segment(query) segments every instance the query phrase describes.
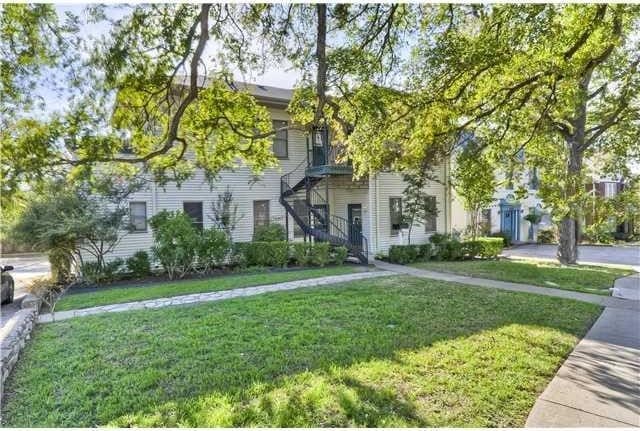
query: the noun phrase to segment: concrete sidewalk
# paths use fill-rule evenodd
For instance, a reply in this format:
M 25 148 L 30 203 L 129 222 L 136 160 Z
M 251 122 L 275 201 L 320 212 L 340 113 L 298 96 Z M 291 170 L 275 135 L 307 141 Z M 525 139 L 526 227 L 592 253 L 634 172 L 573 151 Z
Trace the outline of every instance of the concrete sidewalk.
M 526 423 L 526 427 L 640 427 L 640 315 L 637 311 L 606 308 L 600 317 L 585 337 L 576 347 L 558 371 L 556 375 L 538 399 L 530 413 Z
M 535 404 L 526 423 L 526 427 L 640 427 L 640 301 L 630 300 L 534 286 L 441 273 L 375 261 L 376 266 L 386 270 L 427 278 L 493 288 L 554 296 L 593 303 L 607 307 L 584 338 L 579 342 Z
M 526 284 L 487 279 L 426 270 L 375 260 L 374 263 L 378 268 L 399 273 L 425 278 L 458 283 L 467 285 L 484 287 L 512 291 L 538 294 L 576 300 L 596 304 L 605 307 L 609 307 L 634 310 L 640 312 L 640 301 L 632 301 L 608 296 L 591 294 L 546 287 L 542 287 Z

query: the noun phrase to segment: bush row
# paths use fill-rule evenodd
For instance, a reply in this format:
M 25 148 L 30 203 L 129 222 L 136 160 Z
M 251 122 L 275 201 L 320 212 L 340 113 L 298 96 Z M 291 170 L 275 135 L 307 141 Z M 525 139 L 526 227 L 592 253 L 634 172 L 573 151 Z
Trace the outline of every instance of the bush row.
M 430 244 L 410 245 L 394 245 L 390 247 L 388 258 L 391 263 L 406 264 L 418 261 L 437 260 L 444 260 L 446 261 L 478 258 L 485 259 L 495 259 L 502 251 L 504 243 L 502 238 L 480 237 L 475 240 L 464 241 L 460 241 L 448 235 L 438 234 L 434 234 L 430 239 Z
M 346 259 L 348 250 L 344 247 L 333 247 L 328 243 L 321 242 L 311 243 L 291 243 L 284 241 L 252 241 L 254 242 L 234 243 L 234 251 L 230 260 L 232 264 L 243 266 L 261 266 L 284 267 L 290 264 L 302 266 L 324 266 L 329 263 L 342 264 Z

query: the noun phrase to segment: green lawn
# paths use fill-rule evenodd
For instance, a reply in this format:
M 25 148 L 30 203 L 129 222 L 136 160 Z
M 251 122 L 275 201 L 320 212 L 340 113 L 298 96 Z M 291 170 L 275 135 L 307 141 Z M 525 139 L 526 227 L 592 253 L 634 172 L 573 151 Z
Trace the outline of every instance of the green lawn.
M 56 311 L 86 308 L 101 305 L 113 304 L 198 293 L 218 291 L 269 284 L 335 275 L 347 274 L 362 270 L 362 268 L 349 265 L 323 268 L 316 268 L 300 270 L 271 272 L 267 271 L 257 273 L 228 275 L 197 280 L 187 280 L 172 282 L 165 282 L 143 285 L 136 285 L 107 288 L 101 290 L 68 294 L 61 299 L 56 306 Z
M 212 427 L 217 426 L 345 427 L 350 426 L 427 426 L 523 427 L 527 414 L 564 359 L 600 313 L 600 308 L 591 304 L 543 296 L 472 287 L 403 276 L 395 276 L 322 287 L 274 293 L 205 304 L 84 317 L 38 326 L 5 388 L 7 396 L 3 409 L 4 425 L 17 427 L 164 426 Z
M 598 266 L 575 266 L 569 267 L 551 263 L 529 261 L 525 262 L 504 260 L 477 260 L 473 261 L 457 261 L 453 262 L 441 261 L 433 261 L 417 263 L 410 265 L 415 267 L 428 270 L 453 273 L 462 275 L 506 281 L 515 282 L 602 295 L 609 295 L 609 288 L 613 286 L 614 280 L 620 277 L 632 274 L 632 271 Z

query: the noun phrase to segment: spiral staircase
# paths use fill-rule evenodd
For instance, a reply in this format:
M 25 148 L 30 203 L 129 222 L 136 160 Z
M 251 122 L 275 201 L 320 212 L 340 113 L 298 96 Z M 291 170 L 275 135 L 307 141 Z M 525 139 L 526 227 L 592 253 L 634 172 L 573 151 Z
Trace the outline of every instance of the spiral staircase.
M 354 224 L 343 218 L 330 214 L 328 202 L 324 196 L 317 191 L 317 186 L 324 181 L 328 181 L 328 176 L 309 166 L 308 161 L 304 160 L 292 171 L 281 177 L 281 191 L 279 201 L 294 221 L 300 228 L 306 237 L 312 238 L 316 241 L 328 242 L 333 245 L 346 247 L 349 255 L 356 258 L 363 264 L 368 263 L 368 245 L 367 240 L 362 234 L 361 225 Z

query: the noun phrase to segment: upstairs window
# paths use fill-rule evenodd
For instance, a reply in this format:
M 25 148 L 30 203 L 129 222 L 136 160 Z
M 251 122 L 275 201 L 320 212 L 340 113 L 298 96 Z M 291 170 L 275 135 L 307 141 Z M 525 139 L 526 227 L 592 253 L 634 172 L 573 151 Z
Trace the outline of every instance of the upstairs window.
M 604 197 L 607 198 L 611 198 L 617 195 L 618 189 L 618 184 L 614 182 L 605 182 L 604 185 Z
M 146 202 L 129 202 L 129 213 L 131 230 L 134 232 L 147 232 L 147 221 L 146 206 Z
M 402 227 L 403 220 L 402 219 L 402 199 L 398 197 L 393 197 L 389 199 L 390 216 L 391 234 L 394 235 L 398 234 L 398 233 Z
M 274 154 L 277 158 L 284 159 L 288 158 L 288 130 L 280 130 L 276 132 L 272 139 L 273 143 L 272 148 Z M 277 130 L 287 126 L 288 125 L 287 121 L 275 120 L 271 122 L 274 130 Z
M 183 210 L 192 220 L 193 225 L 197 230 L 202 231 L 203 229 L 203 206 L 202 202 L 183 202 Z

